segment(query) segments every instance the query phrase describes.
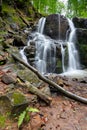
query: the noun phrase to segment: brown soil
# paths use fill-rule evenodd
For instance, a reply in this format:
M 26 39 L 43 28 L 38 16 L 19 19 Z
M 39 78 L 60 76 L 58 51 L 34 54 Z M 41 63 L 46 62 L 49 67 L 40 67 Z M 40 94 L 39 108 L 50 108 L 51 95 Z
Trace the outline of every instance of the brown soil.
M 44 103 L 40 101 L 35 104 L 32 105 L 40 110 L 40 113 L 31 115 L 31 119 L 29 123 L 25 124 L 25 122 L 20 129 L 23 130 L 87 130 L 87 105 L 85 104 L 80 103 L 63 96 L 63 95 L 60 94 L 56 92 L 52 94 L 52 102 L 50 106 L 48 106 Z M 84 97 L 87 97 L 87 81 L 86 77 L 84 81 L 84 79 L 78 79 L 80 80 L 75 79 L 63 78 L 59 77 L 61 78 L 56 79 L 56 81 L 60 80 L 62 85 L 61 86 L 70 91 Z M 17 121 L 15 121 L 8 119 L 6 122 L 6 127 L 4 128 L 0 128 L 0 130 L 18 130 Z M 7 91 L 8 91 L 8 86 L 5 84 L 0 80 L 0 95 L 1 95 Z M 4 73 L 1 68 L 0 71 L 0 78 Z M 29 92 L 28 94 L 26 90 L 26 95 L 29 96 Z M 10 72 L 5 72 L 8 73 Z

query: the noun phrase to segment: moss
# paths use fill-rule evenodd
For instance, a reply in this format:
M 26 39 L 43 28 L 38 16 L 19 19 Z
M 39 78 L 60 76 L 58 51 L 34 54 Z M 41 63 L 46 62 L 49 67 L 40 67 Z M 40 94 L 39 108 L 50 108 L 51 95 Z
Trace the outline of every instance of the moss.
M 8 94 L 8 97 L 11 99 L 13 106 L 22 104 L 26 102 L 26 98 L 25 97 L 21 92 L 17 91 L 13 92 L 12 92 Z
M 1 114 L 0 115 L 0 128 L 4 128 L 5 126 L 6 116 L 5 116 Z
M 3 18 L 5 21 L 5 22 L 9 24 L 13 22 L 19 24 L 17 25 L 24 26 L 25 25 L 19 16 L 16 11 L 13 7 L 8 5 L 9 4 L 3 4 Z

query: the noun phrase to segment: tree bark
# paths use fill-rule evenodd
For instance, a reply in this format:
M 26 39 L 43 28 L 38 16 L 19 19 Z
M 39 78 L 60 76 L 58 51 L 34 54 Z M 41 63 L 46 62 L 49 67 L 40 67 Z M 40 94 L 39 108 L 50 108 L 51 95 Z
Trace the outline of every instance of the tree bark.
M 80 102 L 87 104 L 87 99 L 74 94 L 70 92 L 59 86 L 59 85 L 52 81 L 48 79 L 42 75 L 34 68 L 30 65 L 26 63 L 14 54 L 12 54 L 12 57 L 22 64 L 36 74 L 38 77 L 40 79 L 52 86 L 58 90 L 58 92 L 60 92 L 65 95 L 65 96 Z
M 22 85 L 27 88 L 28 88 L 29 92 L 30 92 L 36 95 L 41 99 L 47 103 L 49 106 L 52 100 L 52 98 L 47 95 L 46 94 L 41 92 L 38 88 L 34 86 L 30 83 L 27 81 L 24 83 L 20 85 Z

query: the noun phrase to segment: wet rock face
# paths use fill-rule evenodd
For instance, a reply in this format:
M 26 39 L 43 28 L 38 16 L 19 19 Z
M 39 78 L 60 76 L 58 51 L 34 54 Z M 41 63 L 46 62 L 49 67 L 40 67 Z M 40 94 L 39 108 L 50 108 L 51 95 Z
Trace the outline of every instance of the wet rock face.
M 31 46 L 26 46 L 25 50 L 24 48 L 24 53 L 27 58 L 28 61 L 31 65 L 35 60 L 35 54 L 36 50 L 35 46 L 35 42 L 31 42 L 30 45 Z
M 56 14 L 52 14 L 52 15 L 47 16 L 44 30 L 44 34 L 46 34 L 46 35 L 51 37 L 52 39 L 56 39 L 65 40 L 66 38 L 66 33 L 69 27 L 68 23 L 67 18 L 64 17 L 64 16 Z
M 77 28 L 76 31 L 78 42 L 78 43 L 87 45 L 87 29 L 81 28 Z
M 72 19 L 74 24 L 76 28 L 82 28 L 87 29 L 87 19 L 83 18 L 79 18 L 75 17 Z
M 79 52 L 80 62 L 82 66 L 82 68 L 83 68 L 87 67 L 87 19 L 81 18 L 73 18 L 73 21 L 76 28 L 76 33 L 77 37 L 78 47 Z

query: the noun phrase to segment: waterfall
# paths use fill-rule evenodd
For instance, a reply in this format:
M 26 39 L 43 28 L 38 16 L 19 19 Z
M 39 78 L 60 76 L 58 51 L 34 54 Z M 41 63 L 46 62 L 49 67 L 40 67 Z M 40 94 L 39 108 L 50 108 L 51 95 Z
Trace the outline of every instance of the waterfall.
M 43 17 L 39 20 L 38 27 L 38 32 L 36 34 L 36 50 L 35 63 L 36 67 L 39 72 L 43 74 L 49 72 L 54 72 L 54 71 L 56 64 L 56 48 L 54 43 L 53 40 L 48 37 L 43 35 L 44 28 L 45 22 L 46 19 Z
M 47 18 L 43 17 L 39 20 L 38 27 L 38 32 L 42 34 L 43 34 L 44 28 L 45 23 L 46 19 Z
M 39 40 L 36 40 L 36 50 L 35 63 L 36 67 L 39 72 L 43 74 L 49 72 L 53 72 L 54 69 L 56 65 L 56 48 L 54 43 L 51 39 L 47 38 L 43 35 L 39 33 L 37 33 L 37 39 Z
M 60 14 L 58 14 L 58 33 L 59 31 L 58 36 L 58 44 L 60 44 L 61 48 L 62 61 L 62 69 L 64 73 L 65 71 L 64 59 L 65 57 L 65 48 L 63 47 L 64 41 L 60 39 L 61 37 L 60 38 L 61 27 Z
M 62 67 L 64 73 L 65 71 L 65 67 L 64 63 L 65 53 L 65 48 L 63 46 L 62 42 L 59 44 L 61 44 L 61 48 L 62 60 Z
M 70 33 L 68 43 L 67 41 L 68 53 L 69 58 L 68 61 L 68 71 L 70 71 L 79 69 L 80 65 L 79 60 L 78 52 L 75 46 L 76 38 L 76 31 L 73 23 L 69 18 L 68 20 L 71 31 Z
M 22 58 L 25 62 L 25 63 L 29 64 L 28 63 L 26 56 L 24 54 L 24 49 L 27 47 L 24 47 L 24 48 L 20 50 L 20 55 L 21 53 Z
M 76 39 L 76 33 L 75 28 L 73 23 L 69 18 L 68 21 L 70 29 L 69 39 L 68 37 L 68 33 L 66 33 L 67 38 L 66 39 L 65 41 L 61 40 L 61 33 L 60 33 L 62 26 L 61 28 L 61 24 L 60 15 L 58 15 L 58 28 L 59 32 L 58 35 L 58 39 L 56 40 L 49 38 L 51 37 L 46 36 L 42 33 L 44 33 L 44 28 L 46 20 L 47 19 L 43 17 L 39 20 L 38 25 L 38 27 L 36 32 L 32 33 L 32 40 L 31 40 L 28 41 L 27 46 L 30 46 L 30 41 L 32 45 L 32 41 L 35 43 L 35 48 L 36 50 L 35 55 L 35 59 L 34 64 L 37 70 L 42 74 L 49 73 L 53 73 L 55 72 L 56 64 L 57 60 L 56 62 L 57 57 L 56 59 L 57 54 L 56 49 L 57 51 L 57 45 L 60 46 L 61 51 L 61 55 L 62 59 L 61 60 L 62 64 L 62 68 L 63 72 L 76 70 L 79 69 L 80 66 L 78 52 L 75 45 Z M 66 49 L 65 44 L 66 44 L 68 52 L 68 65 L 66 68 L 65 65 Z M 27 60 L 26 55 L 25 57 L 24 52 L 25 46 L 20 52 L 22 56 L 22 57 L 26 63 L 28 63 Z M 69 33 L 69 30 L 68 31 Z

